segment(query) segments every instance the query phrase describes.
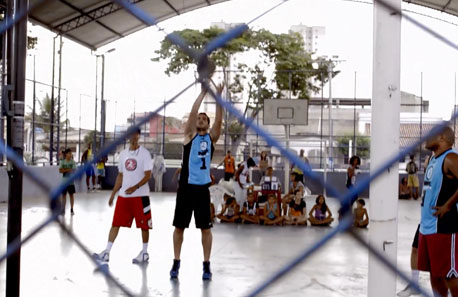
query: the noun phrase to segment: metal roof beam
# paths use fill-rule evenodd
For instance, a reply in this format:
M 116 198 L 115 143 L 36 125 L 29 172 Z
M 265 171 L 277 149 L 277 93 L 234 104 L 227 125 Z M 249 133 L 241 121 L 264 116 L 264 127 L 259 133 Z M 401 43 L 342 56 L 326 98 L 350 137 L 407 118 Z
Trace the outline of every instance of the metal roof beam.
M 80 13 L 80 15 L 67 21 L 66 21 L 55 26 L 53 29 L 64 34 L 92 22 L 95 22 L 106 29 L 120 37 L 124 37 L 123 35 L 117 32 L 97 20 L 108 15 L 116 12 L 123 9 L 122 7 L 115 3 L 111 2 L 109 3 L 89 11 L 85 12 L 77 7 L 69 3 L 64 0 L 58 0 L 61 2 L 72 8 Z M 144 1 L 145 0 L 127 0 L 133 4 Z
M 443 6 L 443 9 L 442 7 L 441 12 L 445 12 L 445 11 L 448 7 L 452 1 L 453 0 L 449 0 L 446 4 L 447 5 Z
M 163 2 L 164 2 L 178 15 L 180 15 L 179 11 L 167 0 L 163 0 Z

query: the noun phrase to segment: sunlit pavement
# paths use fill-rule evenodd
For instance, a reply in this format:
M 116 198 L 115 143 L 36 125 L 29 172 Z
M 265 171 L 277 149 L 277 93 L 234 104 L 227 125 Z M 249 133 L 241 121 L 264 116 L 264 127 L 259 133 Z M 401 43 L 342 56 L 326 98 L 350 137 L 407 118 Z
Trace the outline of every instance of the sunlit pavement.
M 171 225 L 175 201 L 175 193 L 151 193 L 153 224 L 149 247 L 150 261 L 146 266 L 132 265 L 132 260 L 142 248 L 140 230 L 122 228 L 110 254 L 109 271 L 133 293 L 140 296 L 244 296 L 279 268 L 333 228 L 281 226 L 274 227 L 216 223 L 213 229 L 213 246 L 211 263 L 214 280 L 208 282 L 202 281 L 202 249 L 200 241 L 200 234 L 191 221 L 191 228 L 185 232 L 179 281 L 170 281 L 169 274 L 173 259 L 172 238 L 173 229 Z M 45 297 L 60 296 L 125 296 L 122 292 L 95 270 L 94 264 L 56 224 L 51 224 L 22 248 L 21 264 L 21 296 Z M 262 296 L 317 296 L 321 297 L 348 296 L 367 296 L 368 252 L 347 235 L 340 235 L 323 247 L 307 261 L 264 292 Z M 105 247 L 114 209 L 108 206 L 109 191 L 103 192 L 76 195 L 75 216 L 70 216 L 68 207 L 64 221 L 92 252 L 101 252 Z M 410 254 L 411 244 L 420 216 L 420 201 L 399 201 L 398 267 L 410 275 Z M 42 198 L 25 199 L 23 210 L 23 235 L 27 234 L 31 228 L 49 215 L 46 200 Z M 0 252 L 5 253 L 6 247 L 7 204 L 0 204 Z M 0 296 L 5 296 L 6 265 L 4 261 L 0 265 Z M 421 272 L 420 281 L 422 286 L 429 289 L 429 275 Z M 328 204 L 336 217 L 338 205 L 334 199 L 328 199 Z M 313 206 L 314 196 L 307 199 L 307 210 Z M 368 230 L 358 230 L 364 237 L 368 237 Z M 397 281 L 398 292 L 406 285 Z

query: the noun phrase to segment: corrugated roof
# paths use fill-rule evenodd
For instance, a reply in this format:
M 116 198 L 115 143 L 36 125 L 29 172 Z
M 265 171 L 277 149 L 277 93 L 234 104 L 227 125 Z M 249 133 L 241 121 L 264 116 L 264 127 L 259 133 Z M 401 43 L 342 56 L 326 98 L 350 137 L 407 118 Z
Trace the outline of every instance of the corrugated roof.
M 56 33 L 60 34 L 93 50 L 147 27 L 148 25 L 139 20 L 117 4 L 106 0 L 58 0 L 54 1 L 49 1 L 44 5 L 42 5 L 29 14 L 29 19 L 32 23 L 41 25 Z M 222 2 L 228 0 L 129 0 L 127 1 L 141 8 L 152 16 L 159 22 L 195 9 Z M 32 5 L 38 0 L 30 0 L 30 5 Z
M 147 27 L 147 25 L 139 20 L 123 9 L 117 4 L 107 0 L 56 0 L 54 1 L 49 1 L 32 12 L 29 16 L 30 21 L 36 24 L 40 24 L 49 29 L 94 50 L 102 46 L 126 36 Z M 155 17 L 159 22 L 186 12 L 210 5 L 227 1 L 229 0 L 127 0 L 131 3 L 141 8 L 146 12 Z M 453 15 L 458 16 L 458 0 L 405 0 L 405 2 L 417 4 L 445 12 Z M 38 0 L 30 0 L 31 6 Z
M 435 123 L 423 123 L 420 127 L 420 123 L 401 123 L 400 128 L 400 148 L 404 148 L 411 145 L 419 140 L 420 136 L 424 136 L 435 126 L 441 122 L 437 122 Z M 455 129 L 455 139 L 458 139 L 458 129 Z M 421 127 L 421 132 L 420 130 Z
M 403 0 L 406 2 L 415 4 L 423 6 L 437 10 L 456 16 L 458 16 L 458 0 Z

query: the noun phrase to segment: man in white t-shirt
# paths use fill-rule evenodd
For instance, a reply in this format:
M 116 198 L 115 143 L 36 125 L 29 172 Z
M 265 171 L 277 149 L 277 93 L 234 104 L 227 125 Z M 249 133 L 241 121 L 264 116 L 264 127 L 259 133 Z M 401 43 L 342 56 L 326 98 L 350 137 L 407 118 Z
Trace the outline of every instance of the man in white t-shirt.
M 149 229 L 152 229 L 152 223 L 149 194 L 150 192 L 148 182 L 151 177 L 152 163 L 152 159 L 150 153 L 143 147 L 139 146 L 138 142 L 141 132 L 139 129 L 130 137 L 130 144 L 129 148 L 122 151 L 119 157 L 118 174 L 109 202 L 109 206 L 112 206 L 116 193 L 119 191 L 114 213 L 112 225 L 109 234 L 107 246 L 105 250 L 98 254 L 94 254 L 94 257 L 104 262 L 108 262 L 111 248 L 118 234 L 120 227 L 131 227 L 134 217 L 138 228 L 142 230 L 142 238 L 143 246 L 142 250 L 137 257 L 133 259 L 133 263 L 141 263 L 146 262 L 150 259 L 147 251 L 149 236 Z

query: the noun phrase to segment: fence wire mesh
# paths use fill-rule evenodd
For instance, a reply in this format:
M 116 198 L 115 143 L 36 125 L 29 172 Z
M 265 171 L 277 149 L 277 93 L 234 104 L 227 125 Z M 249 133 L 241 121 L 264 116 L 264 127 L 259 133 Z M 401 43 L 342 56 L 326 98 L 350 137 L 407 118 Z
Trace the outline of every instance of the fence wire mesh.
M 224 100 L 211 89 L 208 83 L 208 77 L 201 76 L 192 82 L 184 89 L 168 100 L 160 107 L 139 120 L 124 133 L 101 149 L 90 162 L 79 168 L 64 182 L 59 186 L 53 189 L 49 188 L 44 180 L 25 165 L 22 158 L 0 140 L 0 153 L 5 154 L 10 161 L 27 175 L 44 190 L 49 193 L 49 204 L 52 213 L 50 217 L 37 226 L 22 239 L 18 239 L 8 245 L 6 253 L 0 257 L 0 263 L 13 254 L 24 244 L 53 222 L 57 222 L 62 229 L 94 263 L 102 273 L 124 293 L 128 296 L 135 296 L 132 292 L 117 280 L 108 269 L 91 257 L 92 253 L 82 241 L 62 222 L 57 219 L 60 213 L 59 197 L 65 188 L 73 181 L 82 177 L 85 171 L 100 159 L 126 140 L 129 136 L 155 116 L 168 105 L 178 98 L 196 83 L 201 83 L 204 87 L 220 105 L 267 142 L 267 144 L 278 149 L 283 156 L 303 170 L 305 176 L 323 186 L 332 197 L 336 197 L 343 207 L 344 218 L 337 227 L 323 237 L 313 245 L 304 249 L 300 255 L 293 259 L 261 284 L 248 293 L 247 296 L 256 296 L 290 272 L 338 234 L 348 232 L 359 243 L 364 246 L 394 273 L 399 276 L 424 296 L 432 296 L 402 272 L 374 247 L 369 244 L 358 234 L 352 231 L 352 221 L 350 217 L 350 210 L 347 206 L 354 196 L 362 192 L 375 179 L 379 177 L 394 164 L 414 150 L 427 139 L 437 134 L 451 122 L 442 122 L 394 156 L 387 160 L 384 165 L 379 168 L 372 170 L 370 176 L 360 181 L 355 187 L 344 193 L 336 190 L 331 184 L 327 184 L 323 179 L 312 171 L 310 165 L 304 162 L 285 147 L 274 137 L 260 127 L 253 121 L 248 119 L 232 104 Z M 199 51 L 188 46 L 185 41 L 176 34 L 167 34 L 167 38 L 173 43 L 177 45 L 198 64 L 205 65 L 208 61 L 208 55 L 248 29 L 248 25 L 289 0 L 285 0 L 270 8 L 249 22 L 238 26 L 217 37 L 207 45 L 203 51 Z M 458 46 L 454 43 L 428 27 L 410 17 L 387 2 L 382 0 L 376 0 L 383 8 L 401 16 L 441 41 L 448 46 L 458 50 Z M 157 26 L 156 19 L 137 6 L 126 0 L 113 0 L 124 9 L 149 26 Z M 26 17 L 29 12 L 52 0 L 41 0 L 36 2 L 26 10 L 17 12 L 12 20 L 7 19 L 0 25 L 0 33 L 3 34 L 21 20 Z M 451 121 L 458 117 L 458 112 L 454 112 Z

